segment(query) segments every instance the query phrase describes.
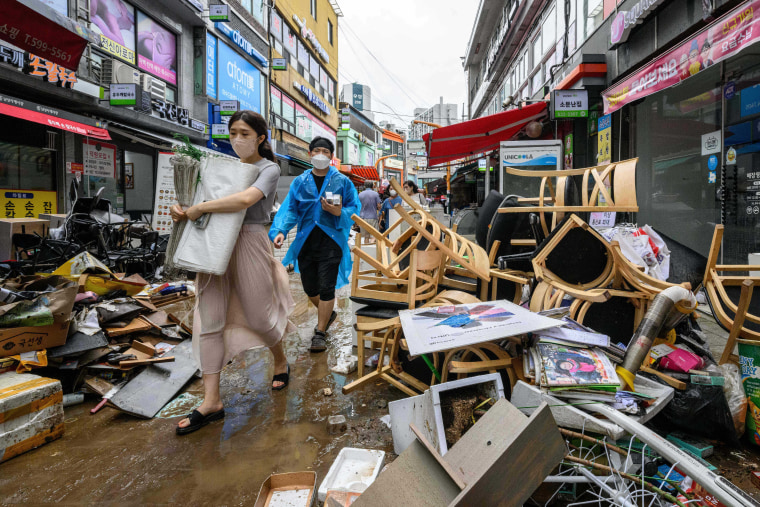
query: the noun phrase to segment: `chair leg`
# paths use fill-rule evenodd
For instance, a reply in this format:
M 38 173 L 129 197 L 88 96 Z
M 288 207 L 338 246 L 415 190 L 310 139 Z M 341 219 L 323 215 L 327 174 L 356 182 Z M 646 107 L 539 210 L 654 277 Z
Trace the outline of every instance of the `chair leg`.
M 742 283 L 740 297 L 737 309 L 726 344 L 720 359 L 719 364 L 724 364 L 729 361 L 730 357 L 733 353 L 733 350 L 744 323 L 753 291 L 754 285 L 751 280 L 744 280 Z

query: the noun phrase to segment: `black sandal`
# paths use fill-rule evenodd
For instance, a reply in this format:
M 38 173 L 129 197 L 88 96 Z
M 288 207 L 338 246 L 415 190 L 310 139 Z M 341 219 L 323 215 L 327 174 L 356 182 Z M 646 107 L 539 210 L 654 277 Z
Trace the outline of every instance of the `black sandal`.
M 272 383 L 277 382 L 282 382 L 282 385 L 276 387 L 272 386 L 272 391 L 278 391 L 283 389 L 288 386 L 289 381 L 289 377 L 290 369 L 288 364 L 286 373 L 277 374 L 273 376 Z
M 312 352 L 322 352 L 326 350 L 326 340 L 327 336 L 326 333 L 316 330 L 312 339 L 311 346 L 309 350 Z
M 325 332 L 327 331 L 337 318 L 338 315 L 337 312 L 333 311 L 327 324 Z M 314 330 L 315 334 L 318 330 L 318 327 L 315 326 Z
M 184 427 L 177 426 L 176 431 L 177 435 L 183 435 L 191 433 L 214 421 L 223 419 L 225 415 L 224 409 L 211 413 L 205 416 L 197 410 L 193 410 L 186 418 L 191 422 L 188 426 Z

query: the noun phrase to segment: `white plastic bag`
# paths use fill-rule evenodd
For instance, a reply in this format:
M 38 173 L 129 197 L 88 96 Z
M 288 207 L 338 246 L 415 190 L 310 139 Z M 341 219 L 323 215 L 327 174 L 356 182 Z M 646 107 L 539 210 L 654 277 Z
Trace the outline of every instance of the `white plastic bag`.
M 174 257 L 175 266 L 192 271 L 221 275 L 225 273 L 240 231 L 245 214 L 245 210 L 231 213 L 212 213 L 207 226 L 202 229 L 190 224 L 185 228 Z M 234 159 L 218 157 L 207 157 L 202 164 L 200 186 L 195 196 L 194 205 L 204 201 L 219 199 L 248 189 L 256 180 L 260 171 L 256 165 L 246 164 Z
M 723 389 L 734 423 L 738 438 L 743 435 L 746 427 L 745 423 L 748 405 L 747 398 L 745 394 L 739 369 L 737 365 L 732 363 L 726 363 L 718 366 L 725 379 Z

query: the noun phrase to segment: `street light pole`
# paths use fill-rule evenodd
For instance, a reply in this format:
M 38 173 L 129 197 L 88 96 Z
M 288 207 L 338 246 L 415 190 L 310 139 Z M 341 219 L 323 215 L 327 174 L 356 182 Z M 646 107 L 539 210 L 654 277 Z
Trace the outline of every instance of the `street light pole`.
M 378 159 L 375 164 L 375 167 L 379 174 L 379 163 L 384 160 L 390 158 L 399 156 L 396 154 L 392 154 L 390 155 L 385 156 L 378 158 Z
M 453 216 L 453 212 L 451 204 L 451 185 L 450 180 L 451 176 L 450 171 L 450 164 L 451 163 L 447 162 L 446 169 L 446 189 L 447 191 L 446 196 L 449 208 L 449 212 L 450 216 Z M 441 128 L 442 126 L 438 124 L 415 119 L 413 123 L 417 124 L 421 124 L 430 126 L 434 128 Z

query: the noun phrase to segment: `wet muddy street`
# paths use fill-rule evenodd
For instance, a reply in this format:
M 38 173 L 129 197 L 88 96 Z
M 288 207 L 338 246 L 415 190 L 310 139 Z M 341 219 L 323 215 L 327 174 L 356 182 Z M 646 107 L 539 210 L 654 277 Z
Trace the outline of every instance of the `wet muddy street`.
M 263 481 L 273 472 L 317 471 L 319 485 L 341 448 L 351 446 L 393 451 L 391 431 L 378 419 L 388 413 L 384 403 L 400 398 L 403 394 L 384 383 L 365 387 L 349 395 L 343 395 L 340 389 L 347 377 L 329 371 L 340 352 L 350 350 L 353 313 L 346 288 L 340 291 L 339 318 L 333 326 L 327 353 L 311 354 L 308 350 L 313 329 L 316 324 L 316 309 L 308 305 L 297 275 L 291 275 L 291 287 L 297 306 L 291 318 L 299 330 L 285 338 L 285 348 L 291 368 L 290 385 L 282 391 L 271 392 L 272 362 L 268 349 L 250 350 L 240 356 L 222 372 L 222 389 L 226 418 L 187 436 L 176 436 L 174 427 L 182 417 L 199 404 L 203 393 L 200 380 L 192 381 L 181 398 L 168 405 L 159 417 L 145 421 L 107 407 L 92 416 L 89 411 L 98 401 L 90 396 L 83 404 L 65 408 L 66 428 L 63 438 L 0 464 L 0 496 L 2 503 L 129 504 L 252 505 Z M 327 416 L 345 414 L 349 429 L 341 435 L 327 435 Z M 333 396 L 324 396 L 321 391 L 325 387 L 333 388 Z

